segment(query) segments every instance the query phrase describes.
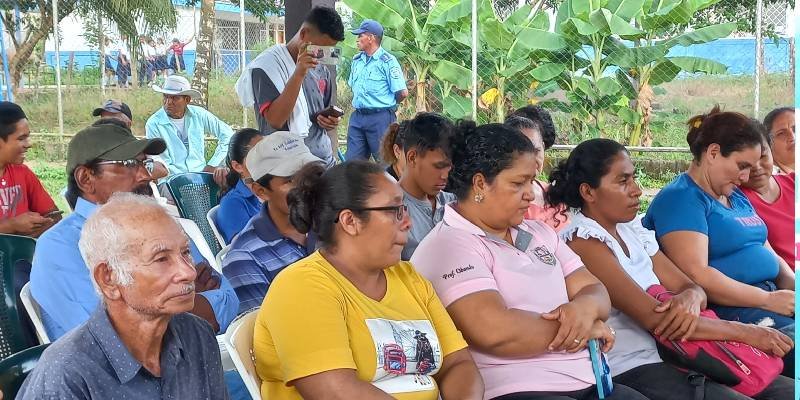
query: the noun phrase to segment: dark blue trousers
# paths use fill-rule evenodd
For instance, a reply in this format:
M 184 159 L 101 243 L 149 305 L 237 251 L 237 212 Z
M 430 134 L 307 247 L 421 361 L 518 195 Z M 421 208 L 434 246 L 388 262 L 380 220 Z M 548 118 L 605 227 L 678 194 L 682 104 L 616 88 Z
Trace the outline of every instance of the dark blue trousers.
M 346 160 L 365 160 L 372 156 L 376 162 L 382 162 L 380 155 L 380 143 L 388 128 L 391 123 L 395 122 L 396 118 L 395 112 L 391 109 L 386 109 L 372 113 L 363 113 L 357 110 L 352 113 L 350 117 L 347 138 L 347 150 L 345 156 Z

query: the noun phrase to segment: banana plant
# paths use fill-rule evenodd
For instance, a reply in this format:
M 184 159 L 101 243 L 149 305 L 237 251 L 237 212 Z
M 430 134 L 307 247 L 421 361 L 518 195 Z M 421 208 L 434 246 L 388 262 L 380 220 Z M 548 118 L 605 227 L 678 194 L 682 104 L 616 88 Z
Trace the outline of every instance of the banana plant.
M 729 35 L 735 28 L 735 24 L 719 24 L 676 35 L 674 28 L 688 24 L 695 13 L 714 4 L 716 0 L 566 0 L 559 7 L 556 17 L 556 32 L 568 42 L 567 50 L 550 54 L 548 68 L 553 71 L 564 70 L 552 78 L 559 88 L 566 91 L 566 101 L 548 99 L 547 104 L 571 114 L 573 129 L 591 137 L 605 135 L 609 116 L 615 116 L 625 124 L 625 140 L 632 145 L 651 142 L 652 137 L 649 133 L 649 122 L 654 98 L 653 87 L 675 79 L 680 72 L 716 74 L 726 72 L 727 66 L 714 61 L 698 57 L 684 57 L 668 56 L 671 48 L 709 42 Z M 548 87 L 552 90 L 557 86 L 551 83 Z
M 471 71 L 461 63 L 447 60 L 446 54 L 442 54 L 444 47 L 439 45 L 443 38 L 453 38 L 453 31 L 448 29 L 446 25 L 462 20 L 471 14 L 471 0 L 439 0 L 427 11 L 421 10 L 410 0 L 343 0 L 343 3 L 352 9 L 359 17 L 373 19 L 381 23 L 385 31 L 383 44 L 387 49 L 391 49 L 400 62 L 409 69 L 413 76 L 416 111 L 428 111 L 426 92 L 433 74 L 450 79 L 447 87 L 464 86 L 463 77 L 471 77 Z

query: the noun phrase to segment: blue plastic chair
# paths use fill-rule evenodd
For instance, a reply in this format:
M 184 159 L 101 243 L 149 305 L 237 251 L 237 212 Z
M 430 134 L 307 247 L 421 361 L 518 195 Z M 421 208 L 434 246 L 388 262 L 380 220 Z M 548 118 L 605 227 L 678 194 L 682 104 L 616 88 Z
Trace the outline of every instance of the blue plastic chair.
M 220 187 L 213 181 L 213 175 L 209 173 L 183 173 L 169 177 L 166 182 L 167 187 L 175 202 L 181 217 L 192 220 L 197 225 L 215 256 L 221 249 L 206 216 L 211 208 L 219 204 Z

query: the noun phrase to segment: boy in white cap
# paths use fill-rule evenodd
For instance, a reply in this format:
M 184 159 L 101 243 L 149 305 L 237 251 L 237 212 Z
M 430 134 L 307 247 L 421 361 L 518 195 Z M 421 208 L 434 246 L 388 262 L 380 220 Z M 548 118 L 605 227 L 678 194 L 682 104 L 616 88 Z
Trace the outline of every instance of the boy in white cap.
M 163 87 L 153 86 L 153 90 L 163 94 L 163 107 L 154 113 L 147 121 L 145 126 L 147 138 L 160 138 L 167 142 L 167 149 L 161 156 L 164 160 L 171 174 L 190 172 L 209 172 L 214 174 L 214 178 L 218 185 L 223 186 L 227 170 L 224 164 L 230 139 L 233 133 L 231 127 L 208 111 L 200 107 L 189 104 L 193 98 L 201 96 L 199 92 L 191 88 L 187 78 L 177 75 L 172 75 L 166 78 Z M 205 160 L 205 133 L 212 133 L 218 140 L 216 149 L 210 160 Z
M 261 305 L 270 284 L 277 274 L 287 266 L 315 251 L 316 243 L 314 237 L 299 233 L 289 221 L 289 212 L 287 202 L 287 194 L 294 186 L 292 178 L 300 169 L 309 164 L 315 163 L 322 169 L 325 165 L 324 161 L 312 154 L 300 136 L 284 131 L 277 131 L 265 137 L 251 149 L 246 158 L 245 163 L 253 179 L 252 189 L 263 202 L 262 210 L 252 218 L 231 243 L 231 248 L 225 257 L 223 263 L 223 273 L 233 287 L 240 301 L 239 314 Z

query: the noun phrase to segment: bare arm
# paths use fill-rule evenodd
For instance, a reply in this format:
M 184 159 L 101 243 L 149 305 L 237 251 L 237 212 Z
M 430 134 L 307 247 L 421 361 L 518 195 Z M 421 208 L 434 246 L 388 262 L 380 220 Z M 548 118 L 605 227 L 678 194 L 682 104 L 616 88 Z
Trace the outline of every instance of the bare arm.
M 302 85 L 304 79 L 309 69 L 315 68 L 318 64 L 318 60 L 312 57 L 306 50 L 307 44 L 303 44 L 300 49 L 297 58 L 295 71 L 289 79 L 281 93 L 262 114 L 271 127 L 275 129 L 279 129 L 285 125 L 289 119 L 297 101 Z
M 769 243 L 770 242 L 766 242 L 765 247 L 775 256 L 778 261 L 779 265 L 779 273 L 776 279 L 776 286 L 780 289 L 791 290 L 795 290 L 795 273 L 791 269 L 787 262 L 781 257 L 777 255 L 777 254 Z
M 483 398 L 484 392 L 484 385 L 479 372 L 468 350 L 462 349 L 448 355 L 444 358 L 442 366 L 440 370 L 434 377 L 438 384 L 440 389 L 442 399 L 446 400 L 451 399 L 472 399 L 479 400 Z
M 395 97 L 397 102 L 399 103 L 406 99 L 408 97 L 409 93 L 407 89 L 403 89 L 395 93 Z
M 354 369 L 335 369 L 312 375 L 298 379 L 290 383 L 296 387 L 303 399 L 310 400 L 322 399 L 329 400 L 347 400 L 354 399 L 377 400 L 388 400 L 393 399 L 393 397 L 369 383 L 359 380 Z
M 709 299 L 716 304 L 731 306 L 764 308 L 768 301 L 769 293 L 756 287 L 734 280 L 708 264 L 708 236 L 701 233 L 688 231 L 675 231 L 662 236 L 660 241 L 663 252 L 670 258 L 681 271 L 705 290 Z

